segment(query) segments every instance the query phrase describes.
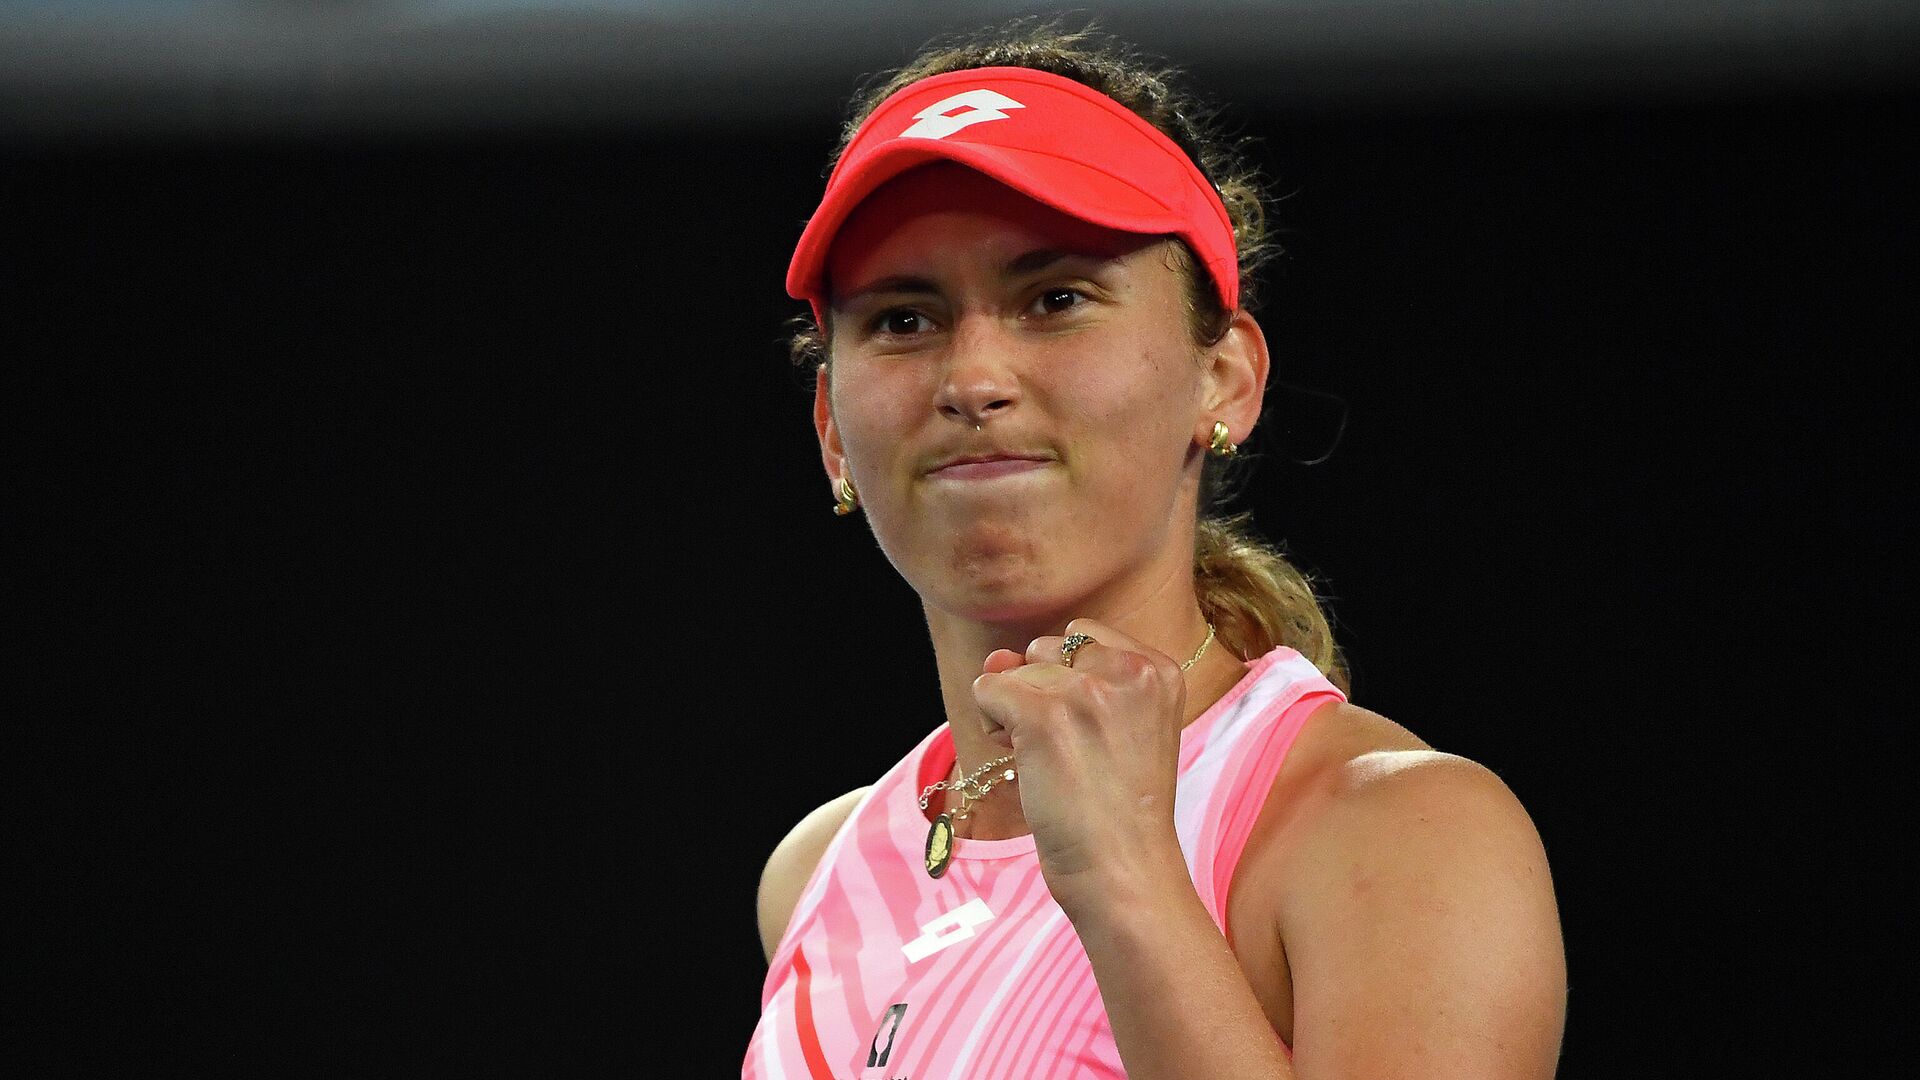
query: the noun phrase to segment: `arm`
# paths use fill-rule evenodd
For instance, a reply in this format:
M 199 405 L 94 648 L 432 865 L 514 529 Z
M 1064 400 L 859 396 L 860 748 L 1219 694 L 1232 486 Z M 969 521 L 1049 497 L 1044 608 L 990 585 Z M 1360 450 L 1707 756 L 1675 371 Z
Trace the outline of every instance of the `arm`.
M 807 815 L 776 847 L 763 870 L 759 885 L 757 903 L 759 930 L 765 956 L 770 963 L 787 928 L 800 896 L 835 834 L 872 788 L 863 787 L 832 800 Z
M 1129 1080 L 1239 1080 L 1291 1080 L 1296 1074 L 1227 943 L 1200 901 L 1182 862 L 1126 886 L 1106 889 L 1101 900 L 1067 909 L 1089 957 Z
M 1137 1080 L 1165 1078 L 1477 1077 L 1517 1080 L 1552 1077 L 1558 1054 L 1565 1004 L 1564 955 L 1546 861 L 1534 826 L 1510 791 L 1490 772 L 1464 759 L 1428 751 L 1366 754 L 1341 767 L 1297 852 L 1258 865 L 1262 873 L 1235 885 L 1273 894 L 1292 973 L 1295 1056 L 1290 1063 L 1231 952 L 1177 862 L 1080 895 L 1069 912 L 1087 948 L 1129 1076 Z
M 1365 754 L 1346 764 L 1335 784 L 1326 823 L 1314 833 L 1309 858 L 1299 860 L 1279 916 L 1292 967 L 1295 992 L 1296 1065 L 1305 1076 L 1548 1078 L 1554 1074 L 1562 1036 L 1567 989 L 1564 949 L 1547 860 L 1535 827 L 1516 797 L 1492 772 L 1464 758 L 1429 751 Z
M 1025 656 L 1002 649 L 989 655 L 972 690 L 997 739 L 1018 755 L 1021 804 L 1050 892 L 1074 925 L 1090 958 L 1121 1057 L 1132 1080 L 1184 1078 L 1469 1078 L 1541 1080 L 1555 1068 L 1565 997 L 1564 958 L 1546 861 L 1532 822 L 1498 777 L 1467 760 L 1427 750 L 1357 750 L 1328 757 L 1287 800 L 1299 834 L 1243 855 L 1234 886 L 1263 902 L 1289 958 L 1295 1058 L 1290 1062 L 1236 958 L 1199 901 L 1178 847 L 1173 818 L 1179 727 L 1166 719 L 1185 715 L 1183 672 L 1174 661 L 1094 619 L 1075 619 L 1066 628 L 1092 637 L 1067 659 L 1059 637 L 1035 638 Z

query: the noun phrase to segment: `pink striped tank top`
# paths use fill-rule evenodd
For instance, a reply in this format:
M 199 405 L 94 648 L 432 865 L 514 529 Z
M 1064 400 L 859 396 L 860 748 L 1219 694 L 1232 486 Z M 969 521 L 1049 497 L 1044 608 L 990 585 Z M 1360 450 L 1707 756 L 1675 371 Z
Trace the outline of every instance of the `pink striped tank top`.
M 762 1015 L 747 1049 L 742 1080 L 1003 1080 L 1007 1078 L 1107 1078 L 1125 1075 L 1089 961 L 1072 926 L 1046 889 L 1031 836 L 985 841 L 956 839 L 950 869 L 937 881 L 924 871 L 923 853 L 929 822 L 917 804 L 923 787 L 947 775 L 956 755 L 944 724 L 883 776 L 835 835 L 798 902 L 763 983 Z M 1182 731 L 1175 813 L 1178 837 L 1200 900 L 1223 930 L 1232 873 L 1288 750 L 1312 710 L 1345 696 L 1296 651 L 1282 646 L 1253 662 L 1236 686 Z

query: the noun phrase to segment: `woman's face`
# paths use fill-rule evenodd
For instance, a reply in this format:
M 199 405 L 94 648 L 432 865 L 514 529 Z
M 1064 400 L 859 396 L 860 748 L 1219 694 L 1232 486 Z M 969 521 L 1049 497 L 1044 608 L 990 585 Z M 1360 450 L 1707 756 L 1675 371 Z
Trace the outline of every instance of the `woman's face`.
M 1059 213 L 962 166 L 938 163 L 909 171 L 874 193 L 842 227 L 830 256 L 830 365 L 815 411 L 829 474 L 851 476 L 881 548 L 925 601 L 942 610 L 989 622 L 1033 619 L 1064 608 L 1124 610 L 1189 572 L 1195 504 L 1208 374 L 1188 329 L 1181 276 L 1171 263 L 1170 241 L 1107 230 Z

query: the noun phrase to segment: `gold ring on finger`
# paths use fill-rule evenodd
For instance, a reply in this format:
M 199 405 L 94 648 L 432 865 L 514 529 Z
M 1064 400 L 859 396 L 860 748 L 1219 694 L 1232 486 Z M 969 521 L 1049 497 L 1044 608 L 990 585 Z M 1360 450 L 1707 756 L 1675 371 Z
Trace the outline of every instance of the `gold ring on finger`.
M 1072 667 L 1075 653 L 1083 646 L 1096 640 L 1090 636 L 1082 633 L 1075 633 L 1067 636 L 1063 641 L 1060 647 L 1060 651 L 1063 662 L 1068 669 Z

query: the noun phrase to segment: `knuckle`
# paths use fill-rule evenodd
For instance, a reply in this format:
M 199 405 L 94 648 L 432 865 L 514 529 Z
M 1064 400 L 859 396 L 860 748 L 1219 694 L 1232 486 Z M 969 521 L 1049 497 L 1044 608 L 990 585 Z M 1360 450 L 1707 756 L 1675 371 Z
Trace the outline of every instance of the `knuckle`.
M 1160 682 L 1161 674 L 1158 665 L 1153 658 L 1141 653 L 1128 651 L 1121 654 L 1116 664 L 1117 669 L 1117 681 L 1133 689 L 1149 688 Z

